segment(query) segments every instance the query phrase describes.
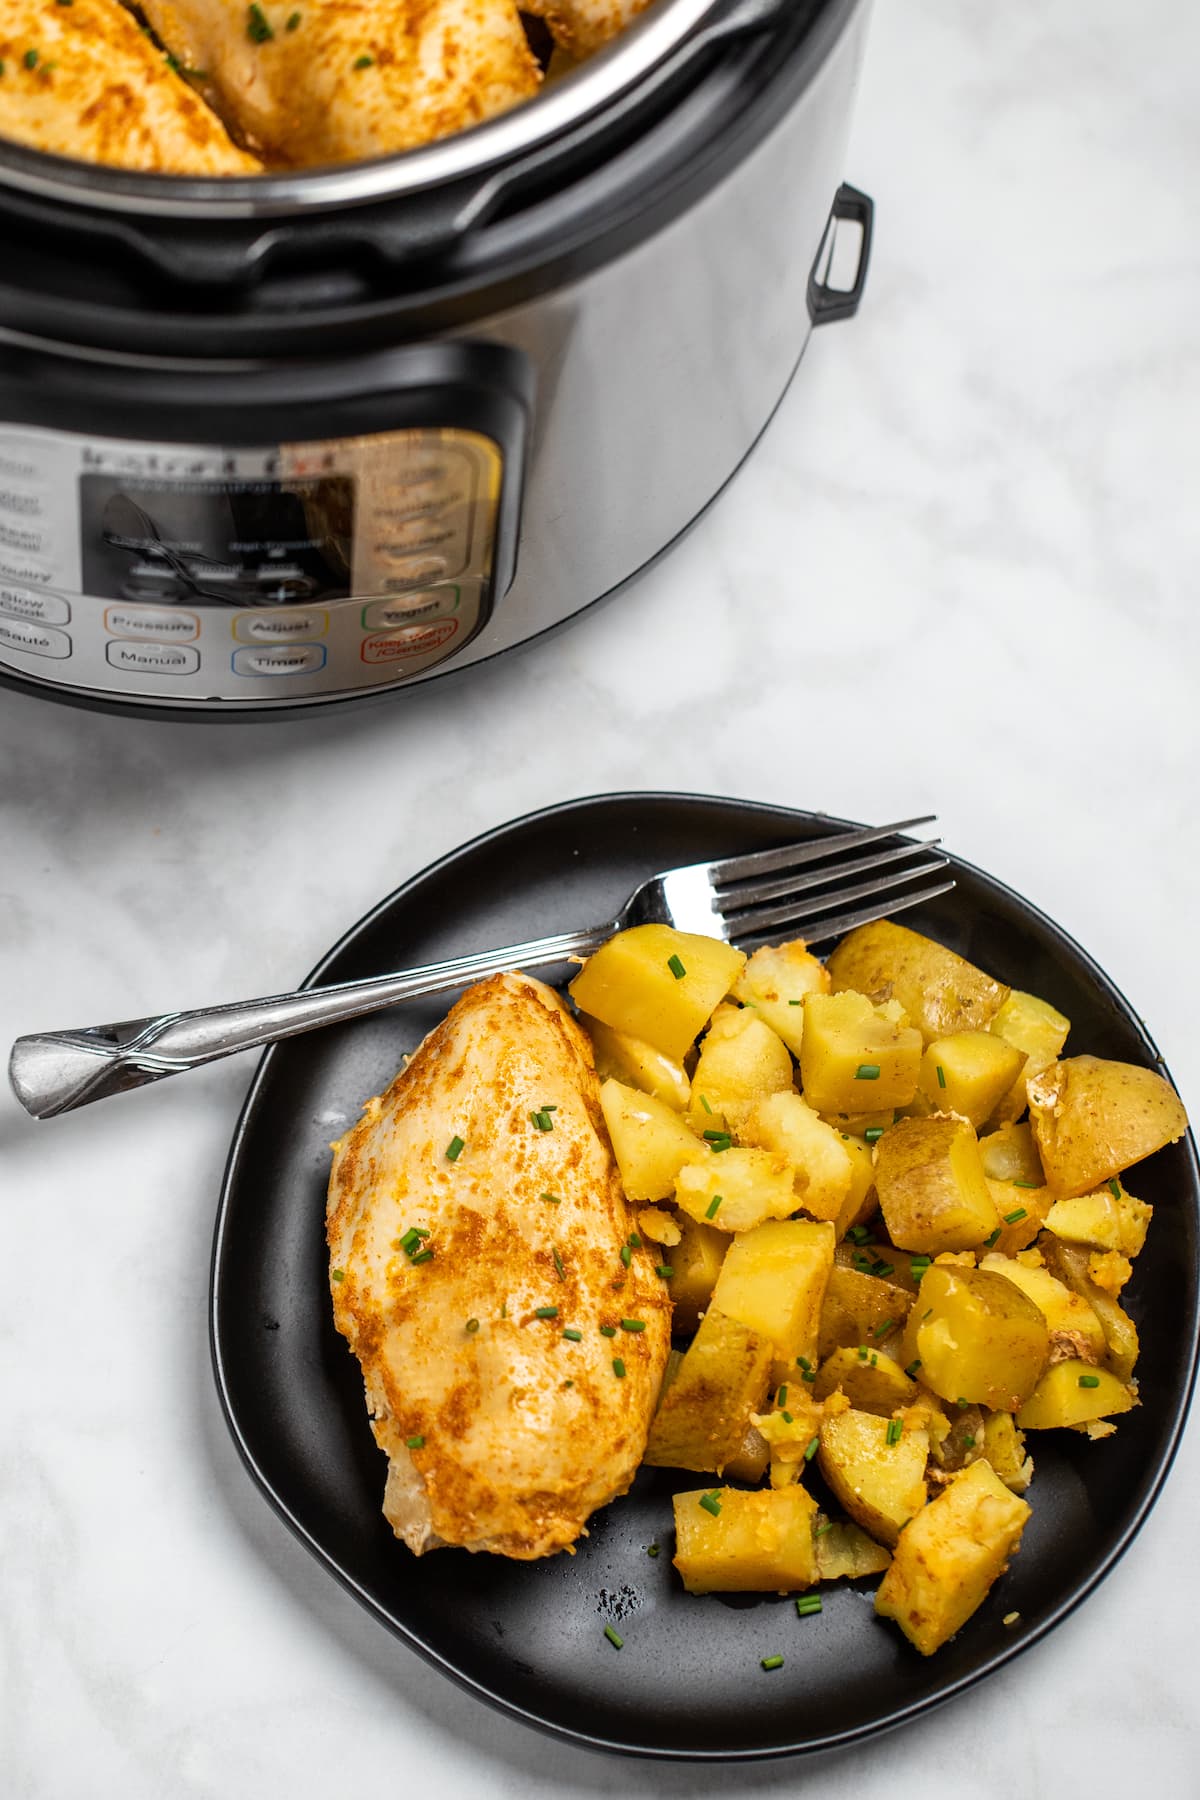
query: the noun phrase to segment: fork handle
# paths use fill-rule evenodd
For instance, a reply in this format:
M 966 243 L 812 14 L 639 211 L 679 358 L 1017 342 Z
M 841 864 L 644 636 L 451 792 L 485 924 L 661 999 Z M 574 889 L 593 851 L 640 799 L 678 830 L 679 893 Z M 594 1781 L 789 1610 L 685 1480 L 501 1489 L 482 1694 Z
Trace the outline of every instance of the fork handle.
M 115 1023 L 23 1036 L 14 1042 L 9 1063 L 9 1081 L 19 1101 L 34 1118 L 48 1118 L 232 1054 L 298 1035 L 320 1026 L 348 1021 L 404 1000 L 463 987 L 488 976 L 521 967 L 542 967 L 591 953 L 618 928 L 611 924 L 591 930 L 571 932 L 388 975 L 236 1003 Z

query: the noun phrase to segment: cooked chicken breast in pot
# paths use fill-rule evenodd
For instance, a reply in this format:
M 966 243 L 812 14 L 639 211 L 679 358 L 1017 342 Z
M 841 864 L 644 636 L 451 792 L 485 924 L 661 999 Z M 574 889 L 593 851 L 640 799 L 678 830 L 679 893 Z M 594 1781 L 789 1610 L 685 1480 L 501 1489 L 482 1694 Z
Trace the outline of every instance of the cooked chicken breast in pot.
M 639 1246 L 604 1127 L 590 1045 L 555 993 L 518 972 L 490 979 L 468 991 L 388 1088 L 334 1147 L 327 1220 L 335 1320 L 362 1365 L 373 1432 L 390 1461 L 383 1508 L 396 1533 L 417 1553 L 445 1543 L 530 1561 L 573 1545 L 596 1509 L 628 1489 L 641 1459 L 669 1348 L 670 1305 L 652 1246 Z

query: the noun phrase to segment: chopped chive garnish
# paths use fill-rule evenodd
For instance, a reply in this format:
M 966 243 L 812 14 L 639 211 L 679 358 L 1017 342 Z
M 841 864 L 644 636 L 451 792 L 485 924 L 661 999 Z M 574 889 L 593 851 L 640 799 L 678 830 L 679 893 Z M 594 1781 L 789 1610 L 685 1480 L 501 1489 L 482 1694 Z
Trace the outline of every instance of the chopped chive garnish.
M 708 1129 L 704 1131 L 703 1136 L 713 1150 L 718 1151 L 730 1148 L 732 1141 L 731 1134 L 725 1130 Z
M 423 1435 L 417 1434 L 406 1439 L 406 1447 L 411 1450 L 415 1450 L 424 1447 L 425 1440 Z
M 956 1402 L 957 1405 L 965 1408 L 971 1404 L 969 1400 L 962 1396 L 959 1396 Z
M 939 1088 L 945 1089 L 947 1085 L 945 1074 L 943 1067 L 940 1064 L 936 1066 L 937 1081 Z
M 910 1275 L 919 1281 L 931 1265 L 931 1258 L 927 1255 L 918 1255 L 911 1258 L 910 1263 Z
M 425 1249 L 410 1257 L 411 1266 L 416 1266 L 433 1259 L 435 1252 L 431 1249 Z
M 863 1135 L 865 1140 L 868 1144 L 874 1144 L 882 1137 L 884 1128 L 875 1126 L 866 1128 Z
M 39 59 L 39 52 L 32 48 L 26 51 L 22 59 L 25 68 L 31 70 L 36 67 Z
M 285 30 L 290 33 L 295 31 L 299 27 L 302 17 L 301 11 L 292 11 L 287 20 L 285 26 Z
M 620 1255 L 620 1260 L 627 1269 L 631 1266 L 632 1258 L 632 1251 L 629 1245 L 628 1244 L 621 1246 Z
M 1107 1185 L 1114 1198 L 1119 1200 L 1121 1197 L 1121 1189 L 1118 1181 L 1115 1177 L 1108 1180 Z
M 900 1440 L 903 1433 L 903 1422 L 898 1419 L 891 1419 L 888 1423 L 886 1435 L 886 1441 L 888 1445 L 896 1445 Z
M 769 1672 L 774 1671 L 784 1666 L 784 1659 L 782 1655 L 772 1655 L 761 1659 L 761 1666 L 763 1670 Z
M 964 1447 L 968 1449 L 974 1449 L 976 1442 L 974 1435 L 966 1435 L 963 1439 Z
M 252 0 L 247 9 L 246 33 L 252 42 L 259 44 L 272 40 L 275 33 L 257 0 Z
M 813 1534 L 814 1538 L 821 1536 L 833 1528 L 834 1521 L 828 1520 L 814 1529 Z
M 871 1273 L 881 1278 L 886 1278 L 895 1272 L 894 1266 L 881 1259 L 876 1259 L 871 1266 Z
M 553 1260 L 556 1272 L 560 1281 L 565 1279 L 565 1270 L 562 1258 L 557 1248 L 553 1248 L 552 1253 Z
M 548 1192 L 544 1192 L 538 1197 L 542 1200 L 557 1205 L 561 1204 L 561 1198 Z
M 1082 1388 L 1097 1388 L 1100 1384 L 1099 1377 L 1095 1375 L 1083 1375 L 1078 1378 L 1078 1385 Z
M 870 1366 L 875 1367 L 877 1366 L 878 1358 L 876 1353 L 872 1353 L 869 1358 Z
M 872 1272 L 872 1260 L 864 1255 L 854 1256 L 853 1265 L 856 1271 L 868 1274 Z
M 601 1325 L 599 1328 L 600 1334 L 606 1337 L 611 1338 L 616 1336 L 616 1327 L 611 1325 Z
M 845 1235 L 857 1245 L 866 1244 L 870 1239 L 870 1231 L 865 1225 L 855 1225 Z
M 633 1249 L 638 1249 L 642 1247 L 642 1239 L 635 1231 L 628 1236 L 627 1241 L 628 1245 Z
M 582 1332 L 575 1328 L 568 1327 L 563 1329 L 562 1335 L 564 1339 L 574 1342 L 582 1341 Z
M 1012 1184 L 1014 1187 L 1033 1190 L 1037 1187 L 1036 1183 L 1014 1178 Z
M 534 1124 L 540 1131 L 547 1132 L 553 1130 L 553 1120 L 551 1116 L 552 1108 L 545 1107 L 531 1112 L 530 1116 Z
M 802 1371 L 801 1376 L 802 1381 L 807 1384 L 814 1384 L 817 1377 L 815 1369 L 814 1370 Z
M 623 1359 L 617 1357 L 612 1360 L 612 1366 L 614 1374 L 619 1378 L 624 1378 L 626 1373 L 626 1368 Z
M 607 1625 L 604 1629 L 604 1635 L 613 1646 L 619 1650 L 623 1648 L 624 1640 L 611 1625 Z
M 535 1309 L 534 1316 L 539 1319 L 550 1319 L 557 1318 L 559 1310 L 557 1306 L 550 1305 Z
M 711 1115 L 713 1110 L 707 1098 L 702 1094 L 700 1097 L 700 1102 L 706 1113 Z
M 1028 1216 L 1027 1209 L 1021 1207 L 1003 1216 L 1005 1224 L 1012 1224 L 1024 1219 Z
M 677 954 L 674 954 L 668 959 L 667 966 L 677 981 L 681 979 L 686 975 L 686 968 Z
M 656 1558 L 660 1555 L 660 1545 L 656 1542 L 646 1547 L 646 1552 L 649 1557 Z
M 802 1617 L 818 1614 L 822 1611 L 821 1597 L 816 1594 L 799 1596 L 795 1602 L 797 1614 Z
M 468 1334 L 473 1334 L 478 1332 L 480 1328 L 480 1322 L 477 1318 L 471 1317 L 466 1322 L 465 1329 Z
M 788 1390 L 786 1384 L 779 1386 L 776 1394 L 775 1399 L 777 1405 L 782 1406 L 786 1405 Z
M 331 1276 L 334 1281 L 339 1282 L 344 1281 L 344 1272 L 341 1268 L 336 1268 L 331 1271 Z
M 457 1160 L 465 1146 L 465 1141 L 456 1134 L 450 1141 L 445 1153 L 447 1161 L 453 1162 Z
M 932 1316 L 933 1307 L 929 1307 L 922 1316 L 922 1322 Z
M 788 1004 L 791 1006 L 799 1006 L 802 1004 L 802 1000 L 798 999 L 789 999 Z
M 855 1073 L 855 1079 L 862 1080 L 877 1080 L 880 1076 L 880 1065 L 864 1063 L 858 1066 Z
M 820 1443 L 819 1435 L 814 1435 L 810 1440 L 805 1450 L 804 1455 L 806 1461 L 811 1461 L 817 1453 Z
M 796 1363 L 801 1370 L 808 1371 L 812 1366 L 811 1362 L 806 1358 L 802 1356 L 797 1356 Z
M 416 1229 L 410 1227 L 399 1240 L 399 1247 L 410 1256 L 419 1248 L 421 1240 L 420 1235 Z
M 710 1219 L 715 1217 L 722 1203 L 723 1196 L 719 1195 L 715 1195 L 706 1210 L 705 1218 Z
M 645 1321 L 634 1318 L 629 1318 L 620 1320 L 621 1329 L 630 1333 L 638 1333 L 644 1331 L 646 1327 Z
M 785 1423 L 790 1424 L 794 1423 L 793 1415 L 787 1410 L 783 1409 L 781 1413 L 781 1416 Z
M 713 1490 L 699 1497 L 699 1505 L 713 1516 L 719 1517 L 721 1510 L 720 1490 Z
M 996 1243 L 1000 1235 L 1000 1229 L 998 1226 L 984 1241 L 984 1247 L 988 1249 L 992 1248 Z
M 881 1339 L 887 1332 L 893 1328 L 895 1322 L 890 1316 L 881 1324 L 874 1328 L 872 1334 Z
M 375 58 L 368 54 L 362 54 L 354 62 L 352 67 L 356 70 L 362 70 L 374 65 Z
M 502 1301 L 500 1316 L 505 1321 L 508 1317 L 507 1307 L 506 1302 Z
M 660 1264 L 655 1266 L 655 1272 L 662 1280 L 668 1280 L 674 1275 L 674 1269 L 672 1265 L 666 1264 Z
M 917 1358 L 905 1367 L 905 1373 L 910 1379 L 914 1379 L 918 1370 L 921 1366 L 921 1359 Z
M 866 1361 L 869 1353 L 865 1345 L 858 1347 L 858 1356 L 859 1360 Z
M 574 1384 L 573 1379 L 569 1378 L 560 1383 L 563 1389 L 573 1388 Z

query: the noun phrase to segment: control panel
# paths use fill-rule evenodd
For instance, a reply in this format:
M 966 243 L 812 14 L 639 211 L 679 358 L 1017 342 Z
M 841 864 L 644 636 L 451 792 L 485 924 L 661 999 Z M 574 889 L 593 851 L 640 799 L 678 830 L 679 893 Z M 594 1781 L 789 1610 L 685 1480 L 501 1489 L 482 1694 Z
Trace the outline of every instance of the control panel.
M 455 655 L 487 620 L 493 598 L 505 457 L 499 442 L 481 430 L 428 426 L 349 437 L 231 449 L 202 444 L 157 444 L 0 424 L 0 670 L 57 686 L 170 706 L 302 703 L 404 682 Z

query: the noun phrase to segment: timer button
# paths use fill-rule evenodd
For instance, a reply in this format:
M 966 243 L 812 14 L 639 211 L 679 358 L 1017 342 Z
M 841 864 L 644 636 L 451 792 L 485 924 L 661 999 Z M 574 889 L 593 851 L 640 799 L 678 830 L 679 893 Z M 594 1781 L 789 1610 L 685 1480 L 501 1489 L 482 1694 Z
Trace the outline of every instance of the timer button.
M 304 675 L 320 671 L 325 666 L 326 650 L 321 644 L 290 644 L 256 645 L 239 648 L 233 653 L 232 666 L 234 673 L 240 676 L 273 676 Z

